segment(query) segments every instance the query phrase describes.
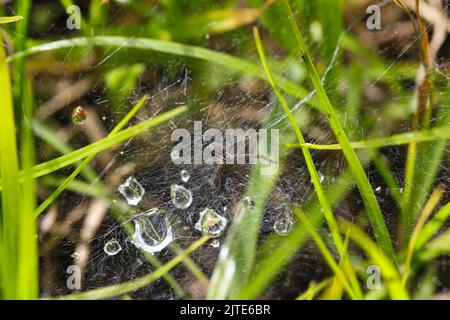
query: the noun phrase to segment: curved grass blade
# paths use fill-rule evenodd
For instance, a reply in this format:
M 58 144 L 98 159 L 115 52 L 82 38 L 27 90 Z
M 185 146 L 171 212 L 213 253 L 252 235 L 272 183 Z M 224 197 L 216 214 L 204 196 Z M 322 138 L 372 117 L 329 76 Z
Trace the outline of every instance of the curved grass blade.
M 0 24 L 4 24 L 16 22 L 21 20 L 24 18 L 21 16 L 12 16 L 8 17 L 0 17 Z
M 421 215 L 418 220 L 410 239 L 408 244 L 405 262 L 403 274 L 402 279 L 403 286 L 405 286 L 409 275 L 412 257 L 416 249 L 416 245 L 417 239 L 424 225 L 430 216 L 442 197 L 444 192 L 441 188 L 437 188 L 430 197 L 423 210 Z
M 255 299 L 259 297 L 265 289 L 288 262 L 297 251 L 301 249 L 308 236 L 308 233 L 303 224 L 296 224 L 290 233 L 285 237 L 274 235 L 268 238 L 259 250 L 259 256 L 257 259 L 257 265 L 250 280 L 238 297 L 240 299 Z M 342 174 L 330 188 L 326 190 L 330 203 L 334 206 L 343 199 L 346 193 L 350 190 L 353 183 L 351 173 L 347 171 Z M 309 204 L 304 211 L 310 212 L 309 219 L 312 224 L 317 227 L 323 222 L 323 215 L 320 204 L 316 201 Z
M 296 300 L 313 300 L 315 296 L 332 282 L 334 278 L 328 278 L 316 284 L 315 282 L 311 282 L 308 289 L 297 297 Z
M 65 190 L 67 186 L 83 169 L 96 155 L 95 153 L 89 156 L 74 170 L 70 176 L 66 178 L 50 196 L 44 201 L 41 204 L 35 211 L 35 217 L 39 216 L 61 193 Z M 107 137 L 110 137 L 119 132 L 131 119 L 137 112 L 148 100 L 148 96 L 144 96 L 130 111 L 114 128 L 108 135 Z
M 36 46 L 15 54 L 9 57 L 7 61 L 11 62 L 22 57 L 38 53 L 63 49 L 70 49 L 74 47 L 99 46 L 106 46 L 119 47 L 149 50 L 188 57 L 203 60 L 227 67 L 242 73 L 255 76 L 263 80 L 267 81 L 264 71 L 256 65 L 242 59 L 229 55 L 200 47 L 173 42 L 146 38 L 129 38 L 113 36 L 98 36 L 100 37 L 80 38 L 76 38 L 56 41 Z M 299 99 L 303 99 L 308 96 L 309 92 L 304 88 L 285 78 L 280 76 L 275 76 L 276 81 L 284 91 Z M 313 97 L 307 102 L 314 107 L 320 109 L 320 103 Z
M 74 151 L 74 149 L 54 132 L 52 129 L 43 123 L 35 119 L 31 122 L 33 131 L 36 136 L 41 139 L 50 146 L 61 155 L 68 154 Z M 97 176 L 96 172 L 89 166 L 87 166 L 81 171 L 81 175 L 88 181 L 94 181 Z M 77 165 L 81 164 L 81 161 L 76 163 Z
M 424 248 L 422 252 L 418 256 L 422 263 L 427 263 L 433 260 L 439 256 L 443 254 L 450 254 L 450 230 L 448 230 L 427 244 L 426 248 Z
M 294 211 L 304 225 L 310 235 L 316 244 L 322 255 L 331 269 L 335 273 L 336 277 L 340 282 L 347 292 L 351 299 L 356 299 L 356 295 L 351 287 L 349 282 L 342 269 L 337 263 L 334 259 L 332 255 L 327 248 L 325 242 L 321 238 L 319 234 L 315 230 L 315 228 L 306 215 L 299 209 L 295 207 Z M 347 257 L 343 255 L 342 257 L 344 261 Z
M 319 175 L 315 166 L 311 155 L 308 149 L 302 147 L 302 150 L 307 166 L 309 172 L 320 204 L 324 212 L 324 215 L 330 229 L 334 242 L 340 255 L 343 251 L 343 243 L 333 214 L 331 208 L 320 181 Z M 300 129 L 288 106 L 286 101 L 279 90 L 271 71 L 268 66 L 266 57 L 262 43 L 259 34 L 258 29 L 255 27 L 253 31 L 258 53 L 260 57 L 261 62 L 269 80 L 269 82 L 277 96 L 287 116 L 300 144 L 305 144 L 305 141 Z
M 361 247 L 374 263 L 380 268 L 382 277 L 385 279 L 387 287 L 392 299 L 399 300 L 409 299 L 409 295 L 402 285 L 401 278 L 396 266 L 391 261 L 389 257 L 380 249 L 378 245 L 371 240 L 359 227 L 342 219 L 339 221 L 339 225 L 343 233 L 347 233 L 350 228 L 351 230 L 351 237 L 356 244 Z
M 420 232 L 417 238 L 416 247 L 418 249 L 422 248 L 439 230 L 450 217 L 450 203 L 448 203 L 440 209 L 433 217 L 423 228 Z
M 398 134 L 387 137 L 374 138 L 362 141 L 352 142 L 350 144 L 353 149 L 368 149 L 372 148 L 375 149 L 384 147 L 404 145 L 413 142 L 411 141 L 422 142 L 426 142 L 441 139 L 450 140 L 450 132 L 447 127 L 437 127 L 427 130 L 423 130 Z M 289 148 L 306 148 L 320 150 L 342 150 L 342 146 L 338 144 L 321 145 L 308 143 L 302 144 L 290 144 L 285 146 Z
M 286 6 L 293 31 L 301 52 L 301 56 L 307 68 L 310 77 L 322 106 L 322 109 L 338 141 L 341 146 L 350 168 L 353 173 L 358 186 L 370 220 L 376 236 L 377 241 L 391 260 L 395 262 L 396 258 L 390 236 L 383 217 L 381 210 L 377 201 L 373 190 L 362 166 L 354 150 L 351 145 L 343 128 L 339 121 L 337 116 L 321 82 L 320 78 L 314 65 L 305 42 L 296 24 L 289 2 L 285 0 Z
M 254 208 L 248 208 L 244 205 L 236 207 L 236 214 L 232 225 L 228 233 L 226 241 L 222 247 L 220 255 L 212 276 L 207 296 L 208 299 L 215 299 L 236 298 L 247 284 L 252 274 L 253 265 L 257 250 L 257 241 L 266 201 L 269 197 L 277 181 L 289 153 L 282 150 L 278 150 L 278 145 L 274 146 L 268 140 L 268 145 L 271 146 L 271 152 L 280 152 L 277 169 L 269 175 L 263 175 L 262 171 L 264 164 L 258 161 L 252 169 L 246 193 L 254 202 Z M 282 114 L 279 104 L 275 104 L 274 110 L 264 124 L 264 128 L 270 127 L 270 130 L 279 130 L 279 139 L 285 141 L 296 141 L 291 129 L 286 131 L 287 123 L 286 117 L 274 127 L 270 126 L 274 119 L 279 119 L 279 114 Z M 230 267 L 235 264 L 235 272 L 231 272 Z M 273 146 L 277 150 L 272 150 Z
M 40 164 L 33 167 L 31 171 L 32 177 L 35 178 L 40 177 L 70 165 L 91 155 L 97 153 L 146 131 L 154 127 L 172 119 L 184 113 L 189 109 L 185 106 L 181 106 L 150 119 L 142 122 L 129 128 L 125 129 L 114 135 L 100 140 L 87 146 L 74 151 L 70 153 L 46 162 Z M 18 178 L 18 182 L 23 182 L 23 172 L 21 171 Z M 3 187 L 3 178 L 0 181 L 0 191 Z

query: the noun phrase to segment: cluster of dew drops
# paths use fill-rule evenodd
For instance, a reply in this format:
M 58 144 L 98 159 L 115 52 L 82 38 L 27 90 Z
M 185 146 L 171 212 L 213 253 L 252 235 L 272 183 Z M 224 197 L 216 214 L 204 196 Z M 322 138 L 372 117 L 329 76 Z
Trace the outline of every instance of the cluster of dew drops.
M 168 246 L 174 239 L 170 222 L 165 215 L 165 211 L 158 208 L 154 208 L 134 215 L 131 220 L 134 224 L 134 232 L 131 238 L 131 243 L 139 249 L 152 254 L 159 252 Z M 223 216 L 211 208 L 204 208 L 198 215 L 198 219 L 194 226 L 195 229 L 205 236 L 212 238 L 210 245 L 215 248 L 221 247 L 218 239 L 224 232 L 228 224 L 228 220 Z M 131 175 L 118 188 L 119 193 L 123 196 L 129 205 L 136 206 L 140 203 L 146 191 L 139 182 Z M 193 201 L 192 192 L 181 184 L 174 184 L 170 185 L 170 195 L 173 205 L 178 209 L 185 210 L 189 208 Z M 292 228 L 293 222 L 289 216 L 284 216 L 277 219 L 274 224 L 274 230 L 281 235 L 287 235 Z M 116 238 L 111 238 L 104 246 L 104 252 L 108 255 L 112 256 L 117 254 L 123 249 Z M 187 183 L 190 179 L 190 175 L 188 171 L 183 169 L 179 174 L 183 183 Z M 247 196 L 242 200 L 248 209 L 253 209 L 255 205 L 251 197 Z
M 152 254 L 161 251 L 173 241 L 172 227 L 163 210 L 157 208 L 153 208 L 146 211 L 134 215 L 131 220 L 134 224 L 134 232 L 131 237 L 131 243 L 139 249 Z M 199 231 L 204 235 L 213 238 L 211 246 L 216 248 L 220 246 L 220 242 L 216 239 L 222 235 L 228 223 L 228 220 L 210 208 L 206 208 L 199 213 L 199 219 L 195 225 L 195 229 Z M 145 193 L 143 186 L 131 175 L 118 188 L 119 193 L 123 196 L 129 205 L 136 206 L 141 202 Z M 190 207 L 193 201 L 192 192 L 183 186 L 178 184 L 172 184 L 170 188 L 170 194 L 173 205 L 179 209 L 184 210 Z M 104 244 L 103 248 L 105 253 L 110 256 L 114 256 L 122 250 L 122 246 L 116 238 L 113 238 Z M 85 121 L 87 117 L 87 113 L 80 105 L 72 111 L 72 122 L 76 125 L 82 125 Z M 182 170 L 180 173 L 182 182 L 187 183 L 191 177 L 187 170 Z
M 174 239 L 171 226 L 169 221 L 165 215 L 165 211 L 158 208 L 152 208 L 148 210 L 134 215 L 131 220 L 134 224 L 134 232 L 131 238 L 131 243 L 139 249 L 152 254 L 159 252 L 169 245 Z M 204 235 L 212 238 L 211 246 L 215 248 L 219 248 L 220 244 L 218 239 L 224 232 L 229 221 L 223 216 L 214 210 L 209 208 L 204 208 L 199 214 L 198 220 L 193 227 Z M 133 206 L 137 206 L 143 198 L 145 190 L 141 184 L 131 175 L 118 188 L 119 193 L 123 196 L 129 205 Z M 176 184 L 170 185 L 170 194 L 171 200 L 174 206 L 179 209 L 184 210 L 190 207 L 193 201 L 192 192 L 182 185 Z M 287 214 L 282 214 L 275 222 L 273 227 L 275 232 L 283 236 L 288 234 L 292 228 L 293 224 L 292 218 Z M 104 244 L 104 252 L 111 257 L 117 254 L 123 249 L 117 238 L 113 238 Z M 80 106 L 73 110 L 72 117 L 73 123 L 78 125 L 83 124 L 87 117 L 86 111 Z M 243 199 L 244 205 L 249 209 L 253 209 L 255 206 L 253 199 L 246 195 Z M 190 179 L 190 175 L 188 171 L 183 169 L 180 173 L 181 179 L 183 183 L 187 183 Z M 171 154 L 172 159 L 175 155 Z

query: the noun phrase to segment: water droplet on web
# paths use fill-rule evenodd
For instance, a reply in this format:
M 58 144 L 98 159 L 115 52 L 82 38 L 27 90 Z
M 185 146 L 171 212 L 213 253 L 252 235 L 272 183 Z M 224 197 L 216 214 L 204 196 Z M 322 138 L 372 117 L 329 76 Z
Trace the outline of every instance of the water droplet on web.
M 199 219 L 195 225 L 195 229 L 199 230 L 201 232 L 205 235 L 211 237 L 218 237 L 222 234 L 225 229 L 228 222 L 226 218 L 220 215 L 213 210 L 208 208 L 207 208 L 200 212 L 200 216 Z
M 210 246 L 211 244 L 211 247 L 216 248 L 218 248 L 220 245 L 220 241 L 216 239 L 215 239 L 211 242 Z
M 182 170 L 180 174 L 181 176 L 182 181 L 184 182 L 188 182 L 190 178 L 190 175 L 187 170 Z
M 123 195 L 129 205 L 131 205 L 136 206 L 141 200 L 145 192 L 145 190 L 142 186 L 135 178 L 131 176 L 122 184 L 118 187 L 118 191 Z
M 72 113 L 72 121 L 73 123 L 78 125 L 83 124 L 87 117 L 87 114 L 85 110 L 80 106 L 79 106 L 75 108 Z
M 251 209 L 253 209 L 255 206 L 253 199 L 249 196 L 245 196 L 243 199 L 244 203 L 246 207 L 246 208 Z
M 179 209 L 185 209 L 189 207 L 192 203 L 193 199 L 192 196 L 192 192 L 184 187 L 176 184 L 172 184 L 171 187 L 171 199 L 173 204 Z
M 104 245 L 104 251 L 107 255 L 111 256 L 115 255 L 121 251 L 122 249 L 122 248 L 119 242 L 114 238 L 110 240 Z
M 137 247 L 149 253 L 155 253 L 162 250 L 173 241 L 173 236 L 170 224 L 165 212 L 157 208 L 153 208 L 143 213 L 136 215 L 133 219 L 135 231 L 132 237 L 132 243 Z
M 288 217 L 281 217 L 283 218 L 279 218 L 274 224 L 274 229 L 276 233 L 283 236 L 288 234 L 291 230 L 293 225 L 293 220 Z

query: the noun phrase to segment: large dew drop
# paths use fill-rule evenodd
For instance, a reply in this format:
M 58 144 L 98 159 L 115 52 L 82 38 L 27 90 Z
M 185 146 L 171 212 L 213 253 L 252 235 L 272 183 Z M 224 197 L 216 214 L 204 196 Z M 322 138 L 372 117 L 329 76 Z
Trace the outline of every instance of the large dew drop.
M 200 215 L 199 219 L 195 225 L 195 228 L 201 232 L 205 235 L 211 237 L 219 237 L 224 231 L 228 222 L 226 218 L 218 214 L 212 209 L 207 208 L 200 212 Z
M 184 182 L 188 182 L 190 178 L 190 176 L 187 170 L 182 170 L 180 174 L 181 176 L 182 181 Z
M 107 255 L 112 256 L 116 255 L 118 253 L 122 250 L 122 248 L 119 242 L 114 238 L 110 240 L 104 245 L 104 251 Z
M 171 185 L 171 198 L 172 202 L 176 208 L 181 209 L 185 209 L 189 207 L 192 203 L 193 199 L 192 196 L 192 192 L 184 187 L 176 184 L 172 184 L 174 185 Z
M 124 183 L 119 186 L 118 190 L 125 198 L 128 204 L 131 205 L 136 206 L 141 200 L 145 192 L 145 190 L 139 182 L 133 177 L 129 177 Z
M 173 236 L 170 224 L 165 214 L 165 212 L 157 208 L 153 208 L 143 213 L 137 214 L 133 220 L 135 229 L 134 233 L 132 236 L 132 243 L 137 247 L 149 253 L 155 253 L 160 251 L 167 247 L 173 241 Z
M 276 233 L 283 236 L 287 235 L 291 230 L 293 225 L 293 220 L 288 217 L 281 217 L 283 218 L 279 218 L 274 224 L 274 229 Z

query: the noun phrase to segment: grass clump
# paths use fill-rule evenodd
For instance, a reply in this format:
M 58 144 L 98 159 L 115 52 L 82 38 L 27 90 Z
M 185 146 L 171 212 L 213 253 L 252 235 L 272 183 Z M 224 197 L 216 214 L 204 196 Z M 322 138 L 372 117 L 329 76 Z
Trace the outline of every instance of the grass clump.
M 81 10 L 81 30 L 67 29 L 68 8 L 77 4 L 70 0 L 33 2 L 23 0 L 0 7 L 0 183 L 1 201 L 0 224 L 0 299 L 105 299 L 121 297 L 144 299 L 190 298 L 223 299 L 397 299 L 432 298 L 445 294 L 450 284 L 440 268 L 450 250 L 448 189 L 449 73 L 445 54 L 447 30 L 439 30 L 441 24 L 448 25 L 448 15 L 442 14 L 443 24 L 426 21 L 432 6 L 401 1 L 386 5 L 394 12 L 382 22 L 405 29 L 392 32 L 392 45 L 365 27 L 365 7 L 355 2 L 266 0 L 187 2 L 183 1 L 135 2 L 92 1 Z M 270 176 L 262 174 L 262 161 L 252 165 L 207 164 L 201 163 L 176 165 L 171 154 L 175 128 L 190 136 L 193 123 L 201 120 L 204 130 L 217 129 L 221 132 L 231 128 L 279 130 L 280 144 L 277 168 Z M 150 222 L 146 240 L 158 241 L 163 224 L 170 225 L 171 244 L 152 254 L 133 244 L 138 226 L 135 218 L 153 208 L 163 211 L 165 221 Z M 205 236 L 195 226 L 200 212 L 208 208 L 222 214 L 229 228 L 215 240 Z M 138 203 L 127 203 L 117 188 L 132 175 L 145 191 Z M 173 204 L 170 185 L 182 183 L 193 196 L 192 204 L 182 210 Z M 64 281 L 68 265 L 79 268 L 81 288 L 71 289 Z M 380 269 L 381 285 L 376 292 L 367 286 L 368 266 Z M 122 246 L 116 255 L 105 254 L 102 246 L 113 238 Z M 274 227 L 280 219 L 288 219 L 293 229 L 280 234 Z M 86 110 L 86 121 L 73 122 L 70 115 L 74 109 Z M 438 288 L 431 279 L 440 279 Z M 52 30 L 51 40 L 45 30 Z

